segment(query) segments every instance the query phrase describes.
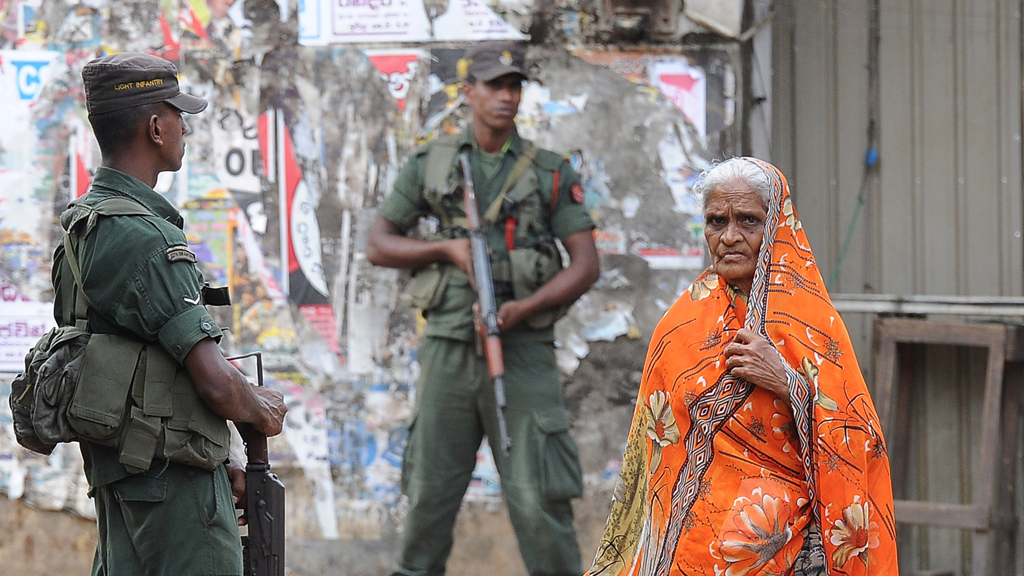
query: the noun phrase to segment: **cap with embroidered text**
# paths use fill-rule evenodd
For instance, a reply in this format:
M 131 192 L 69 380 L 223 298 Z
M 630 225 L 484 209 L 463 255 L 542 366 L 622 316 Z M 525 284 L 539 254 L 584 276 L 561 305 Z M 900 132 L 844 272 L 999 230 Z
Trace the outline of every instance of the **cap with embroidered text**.
M 464 78 L 468 76 L 484 82 L 488 82 L 507 74 L 519 74 L 525 79 L 527 75 L 525 69 L 525 51 L 522 45 L 514 42 L 500 41 L 480 42 L 466 50 L 461 67 L 465 68 Z
M 207 106 L 206 100 L 182 92 L 179 87 L 176 68 L 171 62 L 159 57 L 143 53 L 121 53 L 92 60 L 83 67 L 82 74 L 85 89 L 87 110 L 90 115 L 159 102 L 165 102 L 186 113 L 195 114 L 202 112 Z

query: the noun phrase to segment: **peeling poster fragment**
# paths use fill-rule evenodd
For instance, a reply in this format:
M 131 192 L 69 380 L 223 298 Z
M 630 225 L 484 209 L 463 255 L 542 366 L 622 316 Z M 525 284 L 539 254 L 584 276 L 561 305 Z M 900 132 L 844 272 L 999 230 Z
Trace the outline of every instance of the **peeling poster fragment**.
M 424 1 L 360 0 L 307 0 L 300 3 L 299 14 L 300 43 L 316 47 L 330 44 L 404 42 L 506 40 L 524 40 L 526 36 L 502 20 L 481 0 L 462 0 L 447 3 L 447 9 L 440 13 L 424 7 Z

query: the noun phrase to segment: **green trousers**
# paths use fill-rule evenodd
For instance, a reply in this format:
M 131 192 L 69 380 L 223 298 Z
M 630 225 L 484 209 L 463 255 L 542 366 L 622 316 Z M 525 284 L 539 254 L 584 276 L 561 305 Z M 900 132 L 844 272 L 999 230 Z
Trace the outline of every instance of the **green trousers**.
M 550 343 L 528 343 L 504 346 L 508 406 L 507 419 L 513 446 L 507 458 L 500 449 L 493 391 L 485 360 L 476 355 L 473 343 L 427 337 L 417 353 L 423 371 L 416 392 L 416 404 L 402 469 L 402 488 L 410 502 L 396 574 L 407 576 L 442 575 L 452 546 L 455 519 L 476 463 L 476 454 L 483 437 L 487 435 L 501 479 L 502 489 L 526 568 L 532 576 L 580 576 L 582 572 L 578 544 L 573 525 L 571 499 L 582 495 L 582 479 L 576 446 L 568 435 L 569 424 L 563 401 L 553 348 Z
M 95 500 L 99 538 L 92 572 L 93 576 L 240 576 L 242 572 L 241 544 L 227 472 L 223 465 L 211 471 L 174 463 L 159 463 L 144 473 L 131 476 L 93 489 L 92 494 Z

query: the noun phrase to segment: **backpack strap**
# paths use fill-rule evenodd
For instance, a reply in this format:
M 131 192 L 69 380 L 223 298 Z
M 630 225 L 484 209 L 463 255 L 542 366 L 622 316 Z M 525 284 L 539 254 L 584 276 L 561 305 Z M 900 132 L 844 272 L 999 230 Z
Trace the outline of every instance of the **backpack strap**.
M 513 166 L 501 189 L 500 193 L 490 205 L 483 216 L 484 219 L 493 225 L 500 218 L 502 207 L 512 186 L 522 177 L 531 166 L 538 153 L 538 148 L 533 145 L 530 141 L 523 139 L 524 148 L 522 153 Z
M 448 192 L 448 180 L 458 152 L 458 139 L 454 136 L 443 136 L 434 141 L 427 155 L 424 177 L 424 190 L 426 200 L 430 203 L 442 226 L 458 225 L 465 227 L 465 218 L 453 218 L 440 207 L 440 198 Z M 522 153 L 510 171 L 498 195 L 491 203 L 481 217 L 491 224 L 497 223 L 501 215 L 501 210 L 509 191 L 534 163 L 539 151 L 529 140 L 524 139 Z
M 96 308 L 89 300 L 84 291 L 81 271 L 77 250 L 80 243 L 95 227 L 99 216 L 145 216 L 154 214 L 140 203 L 127 197 L 112 197 L 99 201 L 94 205 L 72 204 L 60 218 L 64 232 L 63 241 L 65 252 L 64 271 L 62 275 L 62 306 L 66 325 L 73 324 L 82 329 L 86 328 L 88 307 Z M 69 290 L 68 271 L 74 282 L 75 290 Z M 83 221 L 85 228 L 81 234 L 78 229 Z M 69 305 L 69 300 L 74 293 L 74 305 Z
M 68 326 L 73 325 L 81 329 L 87 329 L 87 314 L 89 302 L 82 288 L 81 273 L 67 232 L 65 232 L 63 240 L 65 255 L 61 280 L 62 294 L 62 309 L 64 325 Z

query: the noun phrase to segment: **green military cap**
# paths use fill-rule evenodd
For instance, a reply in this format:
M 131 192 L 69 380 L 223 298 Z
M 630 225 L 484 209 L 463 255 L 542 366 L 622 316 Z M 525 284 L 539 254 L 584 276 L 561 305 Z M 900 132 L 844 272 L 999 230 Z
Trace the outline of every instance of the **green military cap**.
M 504 75 L 512 73 L 521 75 L 526 79 L 525 64 L 525 49 L 521 44 L 505 41 L 490 41 L 477 44 L 467 49 L 463 59 L 464 63 L 460 63 L 460 72 L 464 69 L 466 74 L 459 74 L 464 78 L 468 76 L 486 82 L 493 80 Z
M 204 99 L 181 92 L 178 82 L 176 68 L 171 62 L 159 57 L 143 53 L 120 53 L 93 60 L 85 65 L 82 72 L 86 96 L 87 111 L 90 115 L 159 102 L 165 102 L 186 113 L 195 114 L 202 112 L 208 105 Z

